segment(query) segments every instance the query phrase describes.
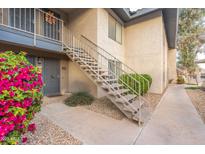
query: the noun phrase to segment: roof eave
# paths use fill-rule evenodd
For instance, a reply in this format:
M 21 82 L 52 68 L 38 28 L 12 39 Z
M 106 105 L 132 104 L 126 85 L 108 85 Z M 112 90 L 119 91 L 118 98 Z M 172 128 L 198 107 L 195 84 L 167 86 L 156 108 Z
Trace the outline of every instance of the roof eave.
M 125 26 L 128 26 L 140 22 L 154 18 L 158 16 L 163 15 L 164 22 L 165 24 L 165 29 L 168 43 L 168 47 L 171 49 L 175 49 L 176 47 L 176 43 L 178 24 L 178 9 L 176 8 L 167 8 L 163 9 L 161 8 L 149 9 L 141 11 L 142 12 L 134 15 L 130 15 L 128 9 L 124 8 L 113 8 L 112 10 L 116 13 L 119 18 L 123 21 Z

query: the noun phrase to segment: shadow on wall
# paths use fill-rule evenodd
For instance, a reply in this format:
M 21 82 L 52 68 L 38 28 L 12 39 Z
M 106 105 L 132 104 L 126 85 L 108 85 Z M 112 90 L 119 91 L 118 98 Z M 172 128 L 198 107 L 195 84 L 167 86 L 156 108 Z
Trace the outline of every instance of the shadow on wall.
M 94 89 L 92 90 L 90 86 L 90 85 L 85 82 L 79 81 L 81 80 L 76 80 L 71 83 L 70 84 L 70 92 L 77 92 L 84 91 L 89 93 L 93 95 L 94 96 L 96 96 L 96 93 Z

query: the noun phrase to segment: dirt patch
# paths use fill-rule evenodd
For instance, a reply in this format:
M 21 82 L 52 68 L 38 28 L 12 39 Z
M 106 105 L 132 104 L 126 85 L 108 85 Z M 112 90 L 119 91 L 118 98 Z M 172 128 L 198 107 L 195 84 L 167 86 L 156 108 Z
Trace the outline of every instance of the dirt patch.
M 102 98 L 94 100 L 92 104 L 91 105 L 81 106 L 89 110 L 99 113 L 103 114 L 107 116 L 118 120 L 122 120 L 125 117 L 123 113 L 108 99 L 109 98 L 103 97 Z
M 160 101 L 162 96 L 164 95 L 162 94 L 158 94 L 151 93 L 147 94 L 144 96 L 150 103 L 151 110 L 154 111 L 156 107 Z
M 186 91 L 191 99 L 193 104 L 197 110 L 199 114 L 204 122 L 205 124 L 205 91 L 203 91 L 199 89 L 186 89 Z
M 68 94 L 65 94 L 61 96 L 55 96 L 51 97 L 50 95 L 50 97 L 44 96 L 42 100 L 43 102 L 42 106 L 45 106 L 49 104 L 56 103 L 60 103 L 64 102 L 65 99 L 71 96 L 71 93 L 66 93 Z
M 38 113 L 33 120 L 33 121 L 36 125 L 37 129 L 34 134 L 29 132 L 25 135 L 28 139 L 26 144 L 31 145 L 60 145 L 65 144 L 72 145 L 76 145 L 83 144 L 79 140 L 74 138 L 71 134 L 68 133 L 58 126 L 54 124 L 44 116 L 42 114 Z
M 109 99 L 105 97 L 101 97 L 103 98 L 97 99 L 90 105 L 81 106 L 89 110 L 106 115 L 106 116 L 119 120 L 121 120 L 126 117 L 125 116 Z M 146 95 L 145 94 L 145 98 L 150 102 L 151 111 L 154 111 L 162 96 L 163 95 L 150 93 Z

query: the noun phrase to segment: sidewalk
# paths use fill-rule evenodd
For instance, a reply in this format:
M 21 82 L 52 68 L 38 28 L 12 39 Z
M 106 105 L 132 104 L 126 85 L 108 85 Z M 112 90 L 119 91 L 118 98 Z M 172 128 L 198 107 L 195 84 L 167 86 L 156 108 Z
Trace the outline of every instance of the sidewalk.
M 83 142 L 83 144 L 118 144 L 122 145 L 129 144 L 133 144 L 136 138 L 141 131 L 141 127 L 140 127 L 135 123 L 125 118 L 121 120 L 117 120 L 106 116 L 102 114 L 91 111 L 81 107 L 69 107 L 62 103 L 52 103 L 42 107 L 42 109 L 41 114 L 45 116 L 54 123 L 63 129 L 68 132 L 76 138 Z
M 205 126 L 193 105 L 184 88 L 182 85 L 173 85 L 168 88 L 161 101 L 159 105 L 153 115 L 151 119 L 144 128 L 136 141 L 136 144 L 205 144 Z

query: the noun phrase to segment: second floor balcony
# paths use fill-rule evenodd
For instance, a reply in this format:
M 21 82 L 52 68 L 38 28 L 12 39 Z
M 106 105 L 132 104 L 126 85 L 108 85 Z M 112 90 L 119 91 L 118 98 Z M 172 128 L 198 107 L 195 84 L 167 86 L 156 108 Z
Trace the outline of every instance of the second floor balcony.
M 23 8 L 0 8 L 0 41 L 5 41 L 9 43 L 13 43 L 20 44 L 28 46 L 33 46 L 39 48 L 51 50 L 55 51 L 59 51 L 62 50 L 63 38 L 63 22 L 58 15 L 46 9 Z

